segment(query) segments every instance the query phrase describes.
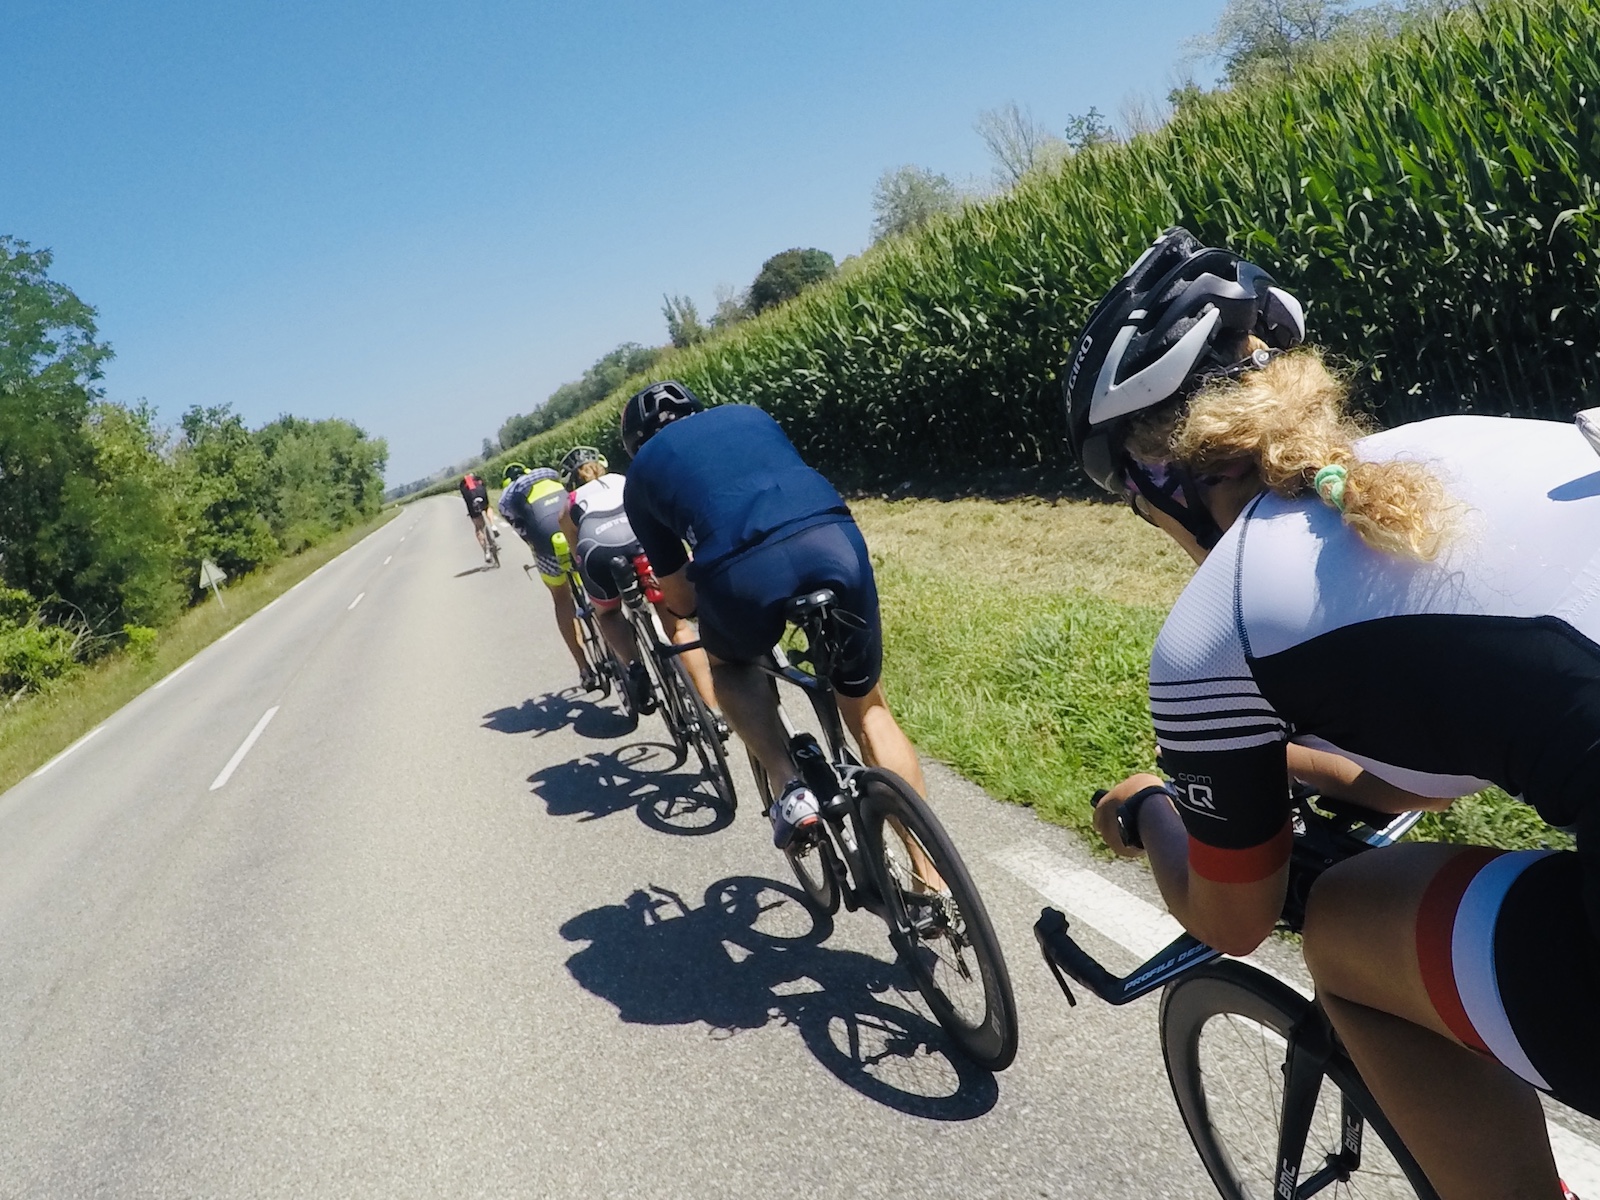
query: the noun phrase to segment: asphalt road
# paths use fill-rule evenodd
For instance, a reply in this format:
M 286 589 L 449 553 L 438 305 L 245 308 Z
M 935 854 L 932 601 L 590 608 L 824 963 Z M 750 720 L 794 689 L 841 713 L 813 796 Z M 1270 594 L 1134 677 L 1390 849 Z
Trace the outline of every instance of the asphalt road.
M 929 763 L 934 801 L 980 885 L 1009 955 L 1021 1012 L 1022 1048 L 1014 1068 L 989 1077 L 948 1049 L 870 915 L 842 913 L 824 941 L 800 905 L 741 769 L 745 808 L 722 828 L 669 755 L 657 717 L 631 725 L 576 693 L 542 585 L 525 578 L 516 546 L 500 571 L 483 571 L 460 505 L 448 497 L 418 504 L 108 720 L 90 739 L 0 799 L 0 1196 L 1207 1197 L 1214 1195 L 1179 1124 L 1160 1062 L 1154 998 L 1117 1011 L 1089 999 L 1070 1010 L 1035 955 L 1029 928 L 1045 897 L 1087 867 L 1122 889 L 1136 925 L 1149 879 L 1089 861 L 1071 838 Z M 1120 966 L 1134 964 L 1114 916 L 1084 939 Z M 1272 966 L 1296 977 L 1293 951 L 1271 947 Z

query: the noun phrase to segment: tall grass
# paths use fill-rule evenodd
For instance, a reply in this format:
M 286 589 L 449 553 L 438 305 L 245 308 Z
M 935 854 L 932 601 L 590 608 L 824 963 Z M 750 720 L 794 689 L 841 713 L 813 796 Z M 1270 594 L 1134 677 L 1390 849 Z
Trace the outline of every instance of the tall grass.
M 653 378 L 679 377 L 711 402 L 755 402 L 777 416 L 809 460 L 842 477 L 881 479 L 1059 462 L 1065 454 L 1058 371 L 1093 302 L 1158 231 L 1175 222 L 1254 258 L 1309 302 L 1313 339 L 1360 369 L 1367 400 L 1388 423 L 1459 409 L 1555 416 L 1596 401 L 1600 388 L 1600 68 L 1600 0 L 1507 0 L 1313 63 L 1288 82 L 1204 97 L 1159 131 L 1075 156 L 1054 173 L 1027 178 L 1014 192 L 937 221 L 917 234 L 874 247 L 854 269 L 755 320 L 657 363 Z M 579 440 L 617 451 L 616 420 L 624 396 L 648 380 L 637 376 L 597 407 L 501 457 L 549 463 Z

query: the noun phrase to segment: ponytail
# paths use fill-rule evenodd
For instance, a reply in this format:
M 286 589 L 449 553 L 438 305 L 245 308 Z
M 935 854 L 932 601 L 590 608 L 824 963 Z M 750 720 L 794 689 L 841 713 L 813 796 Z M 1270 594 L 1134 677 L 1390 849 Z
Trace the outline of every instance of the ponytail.
M 1202 388 L 1186 406 L 1169 435 L 1170 457 L 1201 474 L 1246 462 L 1253 463 L 1265 487 L 1286 499 L 1313 493 L 1338 511 L 1369 547 L 1399 557 L 1432 561 L 1440 552 L 1449 533 L 1453 505 L 1438 478 L 1423 464 L 1404 461 L 1367 462 L 1356 457 L 1355 442 L 1371 430 L 1348 409 L 1348 385 L 1329 370 L 1318 352 L 1309 348 L 1281 356 L 1235 380 L 1222 380 Z

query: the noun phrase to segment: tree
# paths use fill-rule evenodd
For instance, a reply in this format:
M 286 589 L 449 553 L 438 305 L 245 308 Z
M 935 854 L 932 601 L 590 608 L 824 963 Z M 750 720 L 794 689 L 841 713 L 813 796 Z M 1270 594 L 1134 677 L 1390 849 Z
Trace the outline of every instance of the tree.
M 664 296 L 663 314 L 666 320 L 670 341 L 675 348 L 685 348 L 704 340 L 709 331 L 700 320 L 697 309 L 692 299 L 685 296 Z
M 1094 147 L 1113 144 L 1116 140 L 1115 133 L 1097 107 L 1091 106 L 1087 113 L 1081 115 L 1073 114 L 1068 117 L 1065 128 L 1065 141 L 1074 153 Z
M 750 317 L 752 313 L 748 291 L 741 291 L 729 285 L 721 284 L 715 289 L 714 298 L 716 305 L 710 323 L 712 330 L 724 330 Z
M 1262 71 L 1288 75 L 1319 44 L 1329 41 L 1341 32 L 1351 20 L 1351 0 L 1227 0 L 1214 31 L 1191 41 L 1191 48 L 1203 57 L 1221 58 L 1228 83 L 1236 83 Z
M 833 256 L 824 250 L 794 248 L 773 256 L 764 262 L 748 293 L 748 301 L 751 311 L 758 314 L 797 295 L 807 287 L 832 277 L 838 270 Z
M 279 548 L 264 510 L 271 497 L 267 458 L 263 448 L 228 404 L 217 406 L 192 406 L 181 419 L 183 437 L 175 459 L 186 484 L 187 527 L 185 540 L 190 567 L 197 569 L 202 559 L 210 558 L 231 575 L 244 573 L 279 557 Z
M 648 370 L 663 351 L 659 348 L 641 346 L 632 342 L 622 344 L 602 357 L 586 371 L 581 380 L 562 384 L 533 412 L 510 417 L 501 427 L 498 438 L 501 448 L 509 449 L 602 400 L 631 376 Z
M 955 187 L 946 176 L 915 165 L 906 165 L 883 172 L 875 186 L 872 201 L 874 216 L 872 235 L 875 242 L 920 228 L 935 216 L 955 211 L 960 206 L 960 198 Z
M 986 110 L 980 114 L 974 126 L 995 161 L 993 172 L 996 183 L 1002 187 L 1014 186 L 1024 175 L 1036 169 L 1057 164 L 1067 157 L 1070 149 L 1063 140 L 1050 133 L 1033 119 L 1032 114 L 1012 101 L 998 109 Z

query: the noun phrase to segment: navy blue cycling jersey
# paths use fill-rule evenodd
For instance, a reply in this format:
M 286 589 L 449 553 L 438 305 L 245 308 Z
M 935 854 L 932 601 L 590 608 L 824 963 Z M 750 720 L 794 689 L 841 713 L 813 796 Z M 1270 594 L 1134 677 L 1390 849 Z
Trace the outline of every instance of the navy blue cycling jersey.
M 849 510 L 837 491 L 820 473 L 806 465 L 776 422 L 758 407 L 725 404 L 668 424 L 641 448 L 628 472 L 625 503 L 630 525 L 658 574 L 672 574 L 687 561 L 684 542 L 695 552 L 689 578 L 703 580 L 733 558 L 777 535 L 786 537 L 817 525 L 850 520 Z

